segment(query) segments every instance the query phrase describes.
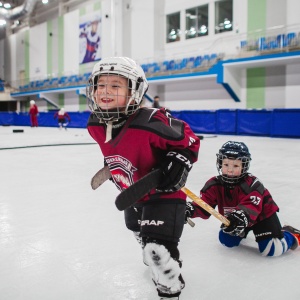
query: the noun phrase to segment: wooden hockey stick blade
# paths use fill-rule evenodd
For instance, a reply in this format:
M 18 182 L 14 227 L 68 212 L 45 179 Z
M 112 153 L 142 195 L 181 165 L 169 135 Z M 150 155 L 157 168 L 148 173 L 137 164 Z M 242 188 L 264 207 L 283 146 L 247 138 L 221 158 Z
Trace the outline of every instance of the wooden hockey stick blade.
M 108 166 L 106 166 L 101 169 L 92 177 L 91 182 L 91 186 L 94 191 L 96 189 L 100 186 L 107 180 L 111 177 L 111 174 Z
M 187 223 L 192 227 L 196 226 L 195 225 L 195 223 L 189 218 L 187 218 Z
M 124 190 L 118 195 L 115 201 L 115 204 L 118 209 L 118 210 L 122 211 L 135 203 L 142 198 L 152 190 L 158 186 L 161 180 L 163 175 L 162 170 L 158 169 L 156 169 L 151 172 Z
M 197 196 L 187 188 L 185 187 L 184 186 L 181 190 L 191 199 L 197 204 L 212 215 L 218 219 L 224 224 L 227 226 L 231 225 L 230 224 L 230 221 L 225 217 L 218 212 L 212 207 L 205 202 L 199 197 Z

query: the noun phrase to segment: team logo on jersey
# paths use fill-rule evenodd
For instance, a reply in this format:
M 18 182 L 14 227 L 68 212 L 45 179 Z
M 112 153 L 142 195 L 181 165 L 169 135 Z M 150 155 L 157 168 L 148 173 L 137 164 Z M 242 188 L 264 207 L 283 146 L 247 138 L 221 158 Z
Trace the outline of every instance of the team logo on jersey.
M 194 143 L 195 143 L 196 140 L 192 137 L 189 137 L 189 146 L 190 146 Z
M 112 177 L 115 183 L 119 190 L 123 190 L 127 188 L 134 183 L 133 178 L 133 173 L 137 170 L 128 159 L 118 155 L 113 156 L 104 157 L 106 162 L 109 166 L 110 171 L 111 170 Z

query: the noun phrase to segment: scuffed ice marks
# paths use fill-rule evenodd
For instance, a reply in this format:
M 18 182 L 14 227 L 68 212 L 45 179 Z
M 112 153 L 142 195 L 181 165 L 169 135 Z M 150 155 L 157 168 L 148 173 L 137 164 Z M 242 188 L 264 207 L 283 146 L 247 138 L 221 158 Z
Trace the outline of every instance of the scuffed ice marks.
M 142 262 L 142 258 L 139 266 L 137 266 L 138 262 L 136 262 L 113 266 L 103 271 L 100 277 L 101 283 L 106 287 L 104 298 L 102 299 L 109 300 L 151 300 L 157 298 L 157 293 L 153 287 L 149 270 Z M 136 270 L 140 267 L 139 271 Z

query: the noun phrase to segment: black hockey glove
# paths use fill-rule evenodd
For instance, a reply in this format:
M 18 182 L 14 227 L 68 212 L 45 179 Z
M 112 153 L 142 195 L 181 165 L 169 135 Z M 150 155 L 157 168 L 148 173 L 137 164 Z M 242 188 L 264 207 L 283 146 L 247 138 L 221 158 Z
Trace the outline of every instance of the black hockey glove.
M 167 152 L 167 154 L 161 166 L 164 176 L 161 183 L 157 188 L 158 191 L 169 192 L 173 192 L 181 189 L 186 184 L 188 174 L 192 167 L 192 163 L 187 151 L 185 153 L 181 153 L 173 151 Z
M 186 201 L 185 219 L 185 223 L 187 223 L 187 219 L 189 218 L 193 218 L 195 211 L 195 210 L 194 206 L 192 202 Z
M 247 213 L 242 210 L 233 210 L 231 213 L 226 216 L 229 221 L 230 221 L 230 225 L 228 227 L 224 224 L 221 225 L 221 228 L 223 231 L 224 232 L 234 236 L 240 236 L 248 225 L 249 223 L 249 218 L 247 214 Z

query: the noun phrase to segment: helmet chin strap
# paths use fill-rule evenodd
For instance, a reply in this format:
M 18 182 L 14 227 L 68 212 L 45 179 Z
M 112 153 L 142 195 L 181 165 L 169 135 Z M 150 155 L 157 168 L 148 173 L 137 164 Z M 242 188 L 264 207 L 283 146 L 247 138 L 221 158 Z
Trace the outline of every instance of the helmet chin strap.
M 126 122 L 127 117 L 123 119 L 119 119 L 118 121 L 114 120 L 112 120 L 105 122 L 107 126 L 106 129 L 106 138 L 105 143 L 109 142 L 112 138 L 112 133 L 113 129 L 116 129 L 122 127 Z M 119 122 L 117 123 L 113 124 L 115 123 L 113 122 Z
M 105 143 L 109 142 L 112 138 L 112 131 L 113 125 L 112 127 L 113 122 L 111 121 L 109 121 L 105 124 L 107 125 L 106 132 L 106 138 Z

